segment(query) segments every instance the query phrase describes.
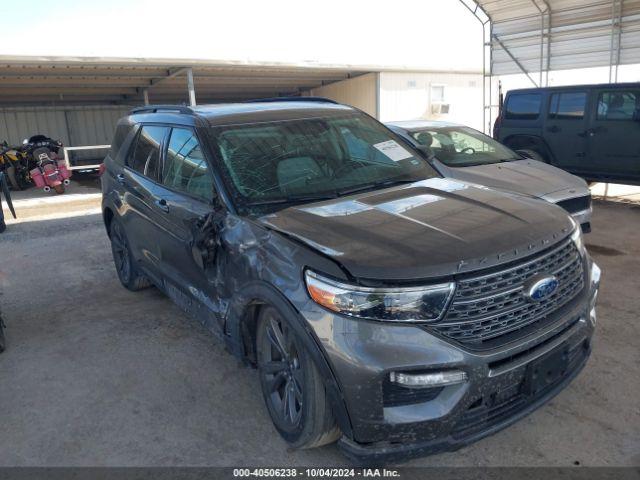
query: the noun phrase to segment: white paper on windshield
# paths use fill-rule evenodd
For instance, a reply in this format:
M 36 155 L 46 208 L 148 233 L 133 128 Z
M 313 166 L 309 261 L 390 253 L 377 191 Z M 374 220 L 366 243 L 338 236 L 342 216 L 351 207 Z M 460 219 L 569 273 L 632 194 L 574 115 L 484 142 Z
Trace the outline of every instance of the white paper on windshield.
M 397 162 L 404 159 L 410 158 L 413 156 L 410 152 L 405 149 L 394 140 L 391 140 L 372 145 L 375 146 L 374 147 L 392 160 Z

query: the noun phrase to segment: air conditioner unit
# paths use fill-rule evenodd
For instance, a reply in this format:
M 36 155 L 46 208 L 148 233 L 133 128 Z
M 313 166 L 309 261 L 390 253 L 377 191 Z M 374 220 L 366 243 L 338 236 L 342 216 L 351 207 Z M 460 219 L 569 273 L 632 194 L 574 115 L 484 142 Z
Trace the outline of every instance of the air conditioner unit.
M 446 103 L 435 103 L 431 105 L 431 114 L 436 115 L 449 114 L 450 104 Z

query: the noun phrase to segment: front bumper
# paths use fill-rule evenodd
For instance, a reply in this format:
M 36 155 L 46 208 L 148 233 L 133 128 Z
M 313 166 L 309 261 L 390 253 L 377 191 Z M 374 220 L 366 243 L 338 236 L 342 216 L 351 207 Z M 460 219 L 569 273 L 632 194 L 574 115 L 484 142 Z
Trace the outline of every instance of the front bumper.
M 305 315 L 324 349 L 341 389 L 351 423 L 352 435 L 341 439 L 339 445 L 346 455 L 359 462 L 380 462 L 456 449 L 506 427 L 542 405 L 565 387 L 583 368 L 590 353 L 595 321 L 594 303 L 598 285 L 591 284 L 570 307 L 558 312 L 557 320 L 546 327 L 519 340 L 489 351 L 472 351 L 442 338 L 419 326 L 393 324 L 349 318 L 309 306 Z M 442 387 L 434 397 L 414 403 L 392 404 L 386 402 L 385 384 L 391 372 L 431 371 L 464 371 L 467 382 Z M 561 375 L 545 388 L 534 392 L 527 388 L 530 363 L 560 351 L 565 352 L 569 360 Z

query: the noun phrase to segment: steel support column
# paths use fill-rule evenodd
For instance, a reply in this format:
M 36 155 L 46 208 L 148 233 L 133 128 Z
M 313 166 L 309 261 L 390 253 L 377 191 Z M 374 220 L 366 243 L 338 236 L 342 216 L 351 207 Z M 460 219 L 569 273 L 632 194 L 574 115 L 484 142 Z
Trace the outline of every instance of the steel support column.
M 189 105 L 192 106 L 196 106 L 195 86 L 194 85 L 193 72 L 192 68 L 188 68 L 186 71 L 187 75 L 187 81 L 189 97 Z
M 622 28 L 621 23 L 623 11 L 623 0 L 612 0 L 611 19 L 610 53 L 609 70 L 609 83 L 617 83 L 618 79 L 618 71 L 620 60 L 621 38 Z
M 483 129 L 484 133 L 490 134 L 491 130 L 492 112 L 492 53 L 491 41 L 492 37 L 492 31 L 491 20 L 487 13 L 474 1 L 475 7 L 473 8 L 468 5 L 465 0 L 459 0 L 461 4 L 471 12 L 482 25 L 482 39 L 483 43 L 482 66 L 482 73 L 483 77 L 482 81 L 483 115 Z M 487 63 L 489 64 L 487 69 Z

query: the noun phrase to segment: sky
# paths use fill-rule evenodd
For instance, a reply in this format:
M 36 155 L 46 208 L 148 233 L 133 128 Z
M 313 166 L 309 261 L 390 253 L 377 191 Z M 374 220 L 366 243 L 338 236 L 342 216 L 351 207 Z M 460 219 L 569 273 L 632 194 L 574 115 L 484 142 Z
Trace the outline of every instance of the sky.
M 320 1 L 290 0 L 169 0 L 84 0 L 0 0 L 0 18 L 13 19 L 12 24 L 19 34 L 4 35 L 0 44 L 0 55 L 53 55 L 187 58 L 274 62 L 299 62 L 394 66 L 462 71 L 481 70 L 482 36 L 480 22 L 457 0 L 324 0 Z

